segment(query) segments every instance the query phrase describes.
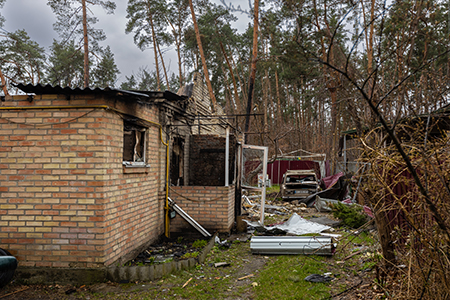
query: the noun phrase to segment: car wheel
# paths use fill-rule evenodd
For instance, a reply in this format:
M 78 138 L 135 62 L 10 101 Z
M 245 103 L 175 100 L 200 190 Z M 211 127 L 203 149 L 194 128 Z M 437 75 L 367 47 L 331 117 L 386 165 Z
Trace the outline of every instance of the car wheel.
M 0 272 L 0 288 L 4 287 L 4 286 L 10 282 L 13 277 L 17 265 L 13 268 Z M 8 251 L 0 248 L 0 256 L 12 256 Z

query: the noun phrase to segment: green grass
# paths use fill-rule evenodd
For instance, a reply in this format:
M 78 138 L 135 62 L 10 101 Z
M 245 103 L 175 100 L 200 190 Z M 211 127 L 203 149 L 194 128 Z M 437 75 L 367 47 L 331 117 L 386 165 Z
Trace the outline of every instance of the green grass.
M 280 186 L 276 184 L 275 184 L 270 187 L 266 187 L 266 194 L 267 194 L 275 192 L 279 192 L 280 190 Z
M 243 263 L 238 257 L 249 250 L 245 247 L 248 244 L 233 243 L 230 249 L 226 250 L 221 250 L 218 246 L 214 246 L 208 255 L 204 265 L 198 265 L 194 270 L 184 271 L 174 275 L 177 277 L 168 276 L 167 281 L 170 281 L 172 287 L 168 288 L 165 295 L 148 295 L 149 299 L 157 299 L 150 297 L 157 296 L 159 300 L 164 297 L 168 298 L 185 299 L 223 299 L 225 292 L 228 299 L 238 298 L 248 286 L 241 286 L 233 289 L 236 278 L 233 277 L 233 266 L 238 266 Z M 217 262 L 230 262 L 232 265 L 226 268 L 214 268 L 208 264 Z M 192 280 L 184 288 L 182 287 L 192 276 Z
M 200 253 L 196 251 L 194 252 L 189 252 L 184 254 L 181 258 L 182 259 L 194 258 L 198 256 L 199 254 Z
M 206 240 L 196 240 L 192 245 L 192 247 L 197 248 L 201 248 L 205 247 L 208 243 L 208 241 Z
M 267 256 L 250 254 L 250 242 L 234 241 L 229 249 L 222 249 L 215 245 L 207 256 L 204 264 L 197 264 L 195 268 L 178 272 L 167 276 L 162 279 L 148 282 L 131 282 L 127 284 L 116 284 L 114 288 L 115 294 L 110 296 L 106 290 L 92 291 L 86 290 L 76 293 L 79 298 L 122 300 L 122 299 L 190 299 L 194 300 L 213 299 L 270 299 L 326 299 L 345 290 L 355 284 L 355 280 L 348 280 L 367 273 L 362 271 L 373 267 L 380 259 L 378 252 L 375 233 L 363 232 L 358 235 L 338 230 L 343 236 L 336 240 L 338 252 L 331 257 L 296 255 L 277 255 Z M 336 279 L 328 283 L 313 283 L 303 280 L 310 274 L 323 274 L 330 271 Z M 348 259 L 343 259 L 359 250 L 363 246 L 367 246 L 366 250 Z M 231 263 L 229 267 L 215 267 L 214 264 L 220 262 Z M 250 274 L 254 275 L 242 280 L 237 280 Z
M 254 288 L 258 300 L 259 299 L 322 299 L 330 295 L 329 290 L 329 283 L 313 283 L 305 281 L 304 278 L 312 274 L 324 274 L 327 270 L 324 257 L 292 255 L 288 256 L 280 256 L 274 257 L 272 262 L 267 265 L 260 273 L 259 278 L 255 281 L 259 284 Z

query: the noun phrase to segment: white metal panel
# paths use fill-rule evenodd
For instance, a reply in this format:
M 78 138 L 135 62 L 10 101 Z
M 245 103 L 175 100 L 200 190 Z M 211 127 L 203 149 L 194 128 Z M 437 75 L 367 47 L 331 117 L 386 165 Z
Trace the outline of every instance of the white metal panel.
M 255 254 L 304 254 L 327 255 L 332 255 L 334 251 L 334 245 L 331 237 L 315 236 L 314 237 L 304 236 L 252 236 L 250 243 L 251 252 Z

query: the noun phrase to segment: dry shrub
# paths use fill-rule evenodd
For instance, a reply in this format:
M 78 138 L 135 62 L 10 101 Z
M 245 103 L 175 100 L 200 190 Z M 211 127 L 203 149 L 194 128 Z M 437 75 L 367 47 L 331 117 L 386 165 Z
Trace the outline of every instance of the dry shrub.
M 388 139 L 379 138 L 384 135 L 374 131 L 361 140 L 364 147 L 362 160 L 370 166 L 364 174 L 365 180 L 364 190 L 365 199 L 375 212 L 384 258 L 388 257 L 391 250 L 391 259 L 386 259 L 379 279 L 389 298 L 396 299 L 450 299 L 450 259 L 449 238 L 450 190 L 449 186 L 450 176 L 450 139 L 443 134 L 437 137 L 425 136 L 418 123 L 416 128 L 409 126 L 398 126 L 397 134 L 402 140 L 402 145 L 417 173 L 431 203 L 436 207 L 435 212 L 426 202 L 404 160 Z M 442 218 L 441 226 L 436 221 L 436 217 Z M 386 234 L 382 235 L 383 229 L 379 226 L 384 226 Z

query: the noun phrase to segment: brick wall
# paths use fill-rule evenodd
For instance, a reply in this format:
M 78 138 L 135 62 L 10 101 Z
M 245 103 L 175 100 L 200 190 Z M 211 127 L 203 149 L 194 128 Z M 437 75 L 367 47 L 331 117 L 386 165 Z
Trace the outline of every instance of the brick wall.
M 203 227 L 212 234 L 216 232 L 229 232 L 233 225 L 234 221 L 234 202 L 235 204 L 234 194 L 235 186 L 216 186 L 212 187 L 208 186 L 186 186 L 182 187 L 171 187 L 170 192 L 170 198 L 188 214 Z M 171 233 L 197 233 L 197 230 L 184 220 L 181 216 L 177 215 L 174 219 L 171 219 L 170 228 Z
M 108 105 L 154 122 L 158 122 L 158 109 L 152 106 L 94 96 L 72 96 L 70 101 L 60 95 L 37 96 L 30 102 L 25 95 L 6 99 L 2 106 L 33 106 L 33 109 L 13 110 L 0 110 L 0 245 L 18 258 L 20 266 L 47 267 L 98 267 L 110 265 L 157 238 L 163 233 L 163 201 L 157 194 L 163 187 L 165 152 L 165 148 L 160 142 L 158 126 L 148 127 L 147 161 L 151 164 L 143 173 L 125 172 L 122 167 L 123 121 L 122 116 L 112 111 L 99 108 L 71 108 L 47 109 L 52 106 L 95 105 Z
M 194 83 L 192 91 L 192 98 L 195 104 L 191 106 L 192 111 L 191 111 L 194 115 L 198 115 L 203 118 L 195 120 L 195 124 L 198 126 L 192 126 L 192 134 L 199 135 L 214 135 L 225 136 L 227 124 L 217 118 L 205 118 L 203 117 L 221 116 L 225 115 L 222 108 L 218 105 L 216 106 L 216 110 L 214 113 L 213 111 L 208 89 L 203 82 L 201 77 L 198 73 L 194 73 Z

